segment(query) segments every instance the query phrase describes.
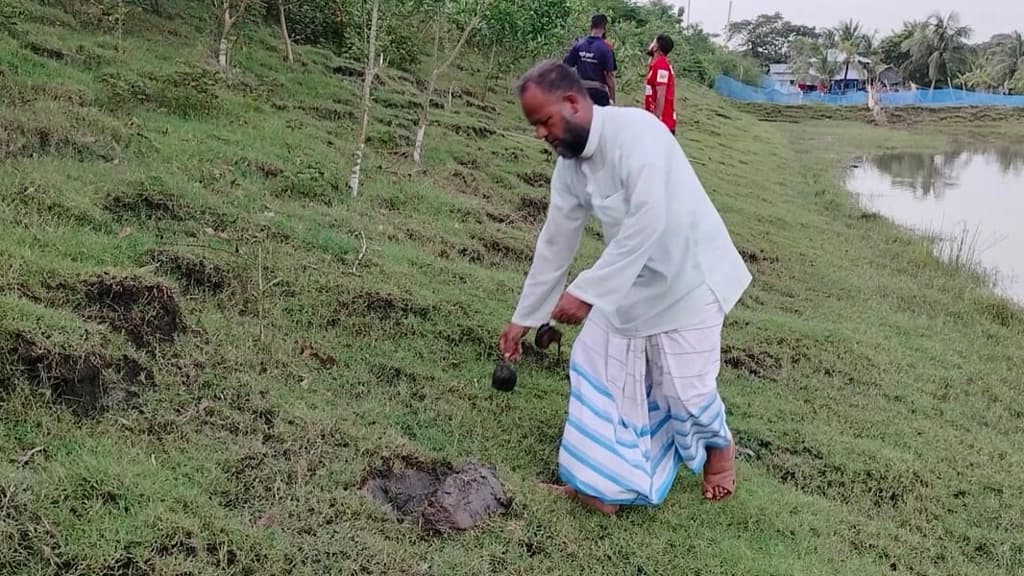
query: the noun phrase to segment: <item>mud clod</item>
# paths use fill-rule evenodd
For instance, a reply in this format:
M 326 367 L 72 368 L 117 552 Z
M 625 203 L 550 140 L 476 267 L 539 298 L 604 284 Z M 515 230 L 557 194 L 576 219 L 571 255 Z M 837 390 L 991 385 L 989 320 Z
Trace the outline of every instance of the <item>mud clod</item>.
M 85 297 L 92 310 L 92 315 L 99 321 L 107 324 L 124 333 L 132 343 L 141 348 L 150 348 L 156 345 L 172 342 L 185 327 L 181 311 L 172 289 L 163 283 L 133 278 L 118 278 L 106 273 L 87 281 L 85 288 Z
M 446 464 L 431 464 L 415 459 L 397 459 L 386 463 L 372 474 L 361 489 L 376 502 L 389 510 L 399 519 L 412 519 L 425 531 L 435 533 L 467 531 L 481 524 L 494 515 L 506 511 L 509 501 L 494 470 L 473 459 L 457 467 Z

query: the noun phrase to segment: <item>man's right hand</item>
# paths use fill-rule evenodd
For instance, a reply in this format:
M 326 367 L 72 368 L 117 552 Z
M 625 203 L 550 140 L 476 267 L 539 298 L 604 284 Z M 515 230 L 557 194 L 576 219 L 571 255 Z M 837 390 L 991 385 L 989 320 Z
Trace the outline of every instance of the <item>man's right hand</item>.
M 513 323 L 509 323 L 501 334 L 499 344 L 500 350 L 504 358 L 509 361 L 517 361 L 521 354 L 521 342 L 528 332 L 530 327 L 518 325 Z

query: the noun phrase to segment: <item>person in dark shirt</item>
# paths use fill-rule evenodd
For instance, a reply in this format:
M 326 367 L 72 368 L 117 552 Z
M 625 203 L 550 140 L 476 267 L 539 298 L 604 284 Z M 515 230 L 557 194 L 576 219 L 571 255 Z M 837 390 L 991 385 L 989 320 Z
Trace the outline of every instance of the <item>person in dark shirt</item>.
M 612 48 L 605 38 L 608 20 L 604 14 L 598 14 L 592 17 L 590 35 L 577 41 L 572 47 L 563 60 L 564 64 L 576 70 L 593 102 L 599 106 L 607 106 L 615 103 L 615 78 L 616 62 Z

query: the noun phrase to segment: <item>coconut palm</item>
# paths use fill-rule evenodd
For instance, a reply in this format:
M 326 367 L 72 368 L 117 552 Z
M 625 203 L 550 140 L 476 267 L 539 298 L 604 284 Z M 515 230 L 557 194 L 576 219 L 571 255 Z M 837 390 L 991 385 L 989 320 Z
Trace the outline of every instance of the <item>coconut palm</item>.
M 838 73 L 841 64 L 831 56 L 836 47 L 830 40 L 827 34 L 819 40 L 815 40 L 808 38 L 797 38 L 791 46 L 791 65 L 793 73 L 797 79 L 807 83 L 816 83 L 820 81 L 830 82 Z
M 874 44 L 873 37 L 865 32 L 861 24 L 851 19 L 842 22 L 832 30 L 832 36 L 841 58 L 840 63 L 845 69 L 843 83 L 844 93 L 849 74 L 850 67 L 853 62 L 860 62 L 867 57 L 866 53 L 869 46 Z
M 958 76 L 957 82 L 965 88 L 988 91 L 1002 85 L 993 72 L 993 68 L 990 55 L 984 52 L 977 51 L 968 58 L 968 64 L 965 72 Z
M 909 68 L 926 65 L 933 90 L 939 79 L 946 79 L 948 87 L 952 87 L 952 77 L 965 66 L 970 49 L 968 41 L 974 31 L 970 26 L 961 25 L 958 13 L 952 12 L 945 16 L 939 13 L 932 14 L 926 21 L 906 43 L 906 47 L 911 57 L 907 64 Z
M 998 85 L 1005 87 L 1009 86 L 1018 75 L 1024 75 L 1024 34 L 1018 31 L 1007 34 L 1001 34 L 992 38 L 992 47 L 986 54 L 991 75 L 996 80 Z

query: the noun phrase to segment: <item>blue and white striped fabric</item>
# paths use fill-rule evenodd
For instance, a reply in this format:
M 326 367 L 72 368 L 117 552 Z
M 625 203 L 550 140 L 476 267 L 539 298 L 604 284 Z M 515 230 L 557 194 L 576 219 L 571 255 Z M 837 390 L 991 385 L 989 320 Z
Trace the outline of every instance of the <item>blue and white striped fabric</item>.
M 570 362 L 571 395 L 559 455 L 559 473 L 562 481 L 576 490 L 610 504 L 658 505 L 664 501 L 682 464 L 696 474 L 702 472 L 707 448 L 727 448 L 733 439 L 726 423 L 725 408 L 715 383 L 720 366 L 720 340 L 724 313 L 712 295 L 705 313 L 692 326 L 639 339 L 615 335 L 594 315 L 587 321 L 574 344 Z

